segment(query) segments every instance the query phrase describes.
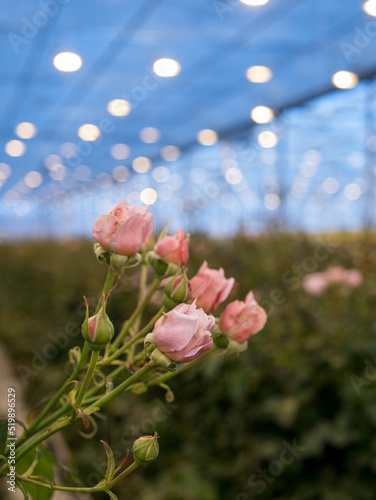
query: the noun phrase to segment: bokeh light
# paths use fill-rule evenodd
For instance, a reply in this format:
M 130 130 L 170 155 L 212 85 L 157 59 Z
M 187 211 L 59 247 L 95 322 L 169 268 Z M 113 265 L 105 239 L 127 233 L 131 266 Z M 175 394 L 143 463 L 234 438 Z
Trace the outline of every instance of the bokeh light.
M 120 143 L 113 145 L 110 150 L 110 153 L 113 158 L 117 160 L 123 160 L 129 157 L 131 152 L 131 151 L 128 145 Z
M 270 131 L 262 131 L 258 136 L 257 140 L 260 146 L 264 148 L 272 148 L 276 146 L 278 142 L 278 137 L 274 132 Z
M 53 63 L 56 68 L 60 71 L 65 72 L 74 72 L 80 69 L 82 65 L 82 61 L 81 57 L 77 54 L 72 52 L 61 52 L 54 57 Z
M 143 129 L 142 129 L 139 134 L 140 139 L 145 143 L 150 144 L 155 143 L 159 141 L 161 137 L 161 133 L 159 129 L 152 127 L 147 127 Z
M 332 82 L 334 86 L 340 89 L 349 89 L 353 88 L 357 85 L 358 81 L 358 76 L 354 73 L 347 71 L 339 71 L 333 75 L 332 78 Z
M 201 145 L 210 146 L 215 144 L 218 140 L 218 135 L 215 131 L 208 129 L 204 129 L 200 131 L 199 131 L 197 135 L 197 140 Z
M 36 136 L 37 132 L 37 128 L 33 123 L 27 122 L 23 122 L 19 124 L 15 127 L 15 131 L 16 135 L 22 139 L 30 139 Z
M 143 203 L 147 205 L 151 205 L 153 204 L 157 201 L 157 197 L 158 197 L 157 193 L 154 189 L 150 188 L 146 188 L 141 191 L 140 195 L 140 199 Z
M 96 140 L 98 139 L 100 135 L 100 131 L 98 127 L 96 125 L 87 123 L 78 128 L 78 135 L 82 140 L 91 142 Z
M 257 123 L 262 124 L 268 123 L 272 121 L 274 117 L 274 113 L 273 110 L 268 107 L 264 106 L 258 106 L 254 108 L 253 108 L 251 112 L 251 117 L 253 121 Z
M 169 145 L 164 147 L 161 151 L 161 157 L 166 161 L 172 162 L 178 160 L 180 156 L 180 150 L 177 146 Z
M 138 173 L 145 173 L 149 171 L 151 167 L 151 162 L 148 158 L 140 156 L 135 158 L 132 163 L 132 168 Z
M 7 142 L 5 146 L 5 152 L 10 156 L 15 157 L 19 157 L 23 155 L 26 151 L 26 146 L 22 141 L 16 140 L 12 140 L 8 142 Z
M 271 80 L 271 79 L 273 75 L 271 69 L 265 66 L 253 66 L 249 68 L 248 68 L 246 72 L 246 76 L 248 80 L 254 83 L 265 83 Z
M 167 78 L 176 76 L 180 73 L 181 67 L 178 61 L 168 58 L 161 58 L 154 62 L 153 66 L 153 70 L 157 76 Z
M 111 115 L 119 117 L 127 116 L 130 113 L 131 109 L 131 104 L 127 101 L 123 99 L 114 99 L 110 101 L 109 101 L 107 105 L 107 110 Z
M 367 14 L 371 16 L 376 17 L 376 0 L 367 0 L 363 5 L 363 9 Z

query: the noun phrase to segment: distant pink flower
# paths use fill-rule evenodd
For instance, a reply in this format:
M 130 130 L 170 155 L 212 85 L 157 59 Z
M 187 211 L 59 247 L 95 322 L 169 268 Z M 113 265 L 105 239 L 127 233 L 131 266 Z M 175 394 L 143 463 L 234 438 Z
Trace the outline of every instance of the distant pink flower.
M 238 300 L 234 301 L 227 305 L 220 317 L 220 327 L 224 334 L 231 339 L 240 343 L 246 341 L 252 335 L 257 333 L 264 328 L 267 318 L 266 312 L 256 301 L 252 292 L 249 292 L 244 302 Z
M 339 266 L 329 266 L 324 273 L 326 278 L 327 282 L 335 283 L 346 282 L 347 280 L 347 270 Z
M 208 313 L 213 312 L 220 304 L 226 300 L 232 289 L 235 282 L 234 278 L 226 279 L 223 269 L 215 270 L 209 268 L 206 261 L 204 261 L 197 274 L 190 281 L 192 291 L 191 300 L 197 299 L 196 306 L 203 308 Z
M 138 208 L 134 205 L 131 206 L 126 200 L 122 200 L 111 208 L 107 214 L 100 215 L 94 223 L 93 228 L 93 236 L 104 249 L 110 251 L 123 255 L 130 256 L 134 255 L 140 250 L 142 246 L 148 239 L 153 231 L 152 214 L 147 213 L 148 206 Z
M 185 236 L 185 232 L 180 228 L 175 236 L 167 236 L 161 239 L 155 246 L 154 251 L 158 255 L 166 262 L 178 265 L 186 265 L 188 261 L 189 257 L 188 245 Z
M 317 296 L 321 295 L 325 290 L 327 286 L 327 281 L 323 273 L 314 273 L 308 275 L 304 277 L 303 282 L 303 287 L 307 293 L 312 295 Z
M 330 266 L 324 272 L 311 274 L 306 276 L 303 281 L 303 286 L 306 291 L 312 295 L 321 295 L 330 284 L 343 284 L 354 288 L 360 286 L 363 281 L 363 275 L 356 269 L 348 269 L 338 266 Z
M 363 277 L 361 273 L 356 269 L 349 269 L 347 272 L 347 283 L 352 287 L 358 287 L 361 285 L 363 281 Z
M 155 325 L 153 333 L 153 341 L 158 348 L 174 361 L 183 363 L 191 361 L 197 358 L 209 350 L 213 345 L 213 339 L 210 331 L 215 322 L 215 317 L 208 315 L 201 309 L 197 309 L 196 304 L 194 303 L 190 305 L 186 304 L 180 304 L 160 318 Z

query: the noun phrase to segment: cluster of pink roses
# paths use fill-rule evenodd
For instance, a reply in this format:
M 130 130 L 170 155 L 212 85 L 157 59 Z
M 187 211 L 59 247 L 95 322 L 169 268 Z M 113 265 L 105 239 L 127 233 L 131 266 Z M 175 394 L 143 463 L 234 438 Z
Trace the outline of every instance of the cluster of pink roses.
M 211 314 L 227 299 L 234 285 L 234 278 L 227 279 L 222 268 L 218 270 L 210 269 L 205 261 L 197 273 L 191 280 L 187 281 L 185 270 L 182 275 L 175 274 L 165 287 L 169 296 L 178 304 L 166 313 L 156 322 L 153 333 L 153 343 L 173 361 L 182 363 L 194 360 L 212 348 L 213 344 L 212 329 L 217 320 Z M 181 228 L 175 236 L 162 236 L 150 251 L 150 238 L 153 231 L 152 215 L 146 211 L 149 207 L 136 208 L 123 200 L 110 209 L 108 213 L 98 217 L 93 226 L 93 236 L 105 251 L 130 257 L 141 251 L 152 253 L 164 262 L 179 267 L 175 269 L 186 268 L 189 256 L 188 245 L 185 233 Z M 217 322 L 220 332 L 230 340 L 243 343 L 252 335 L 260 331 L 265 325 L 267 318 L 265 311 L 256 301 L 251 291 L 244 302 L 237 300 L 228 304 Z
M 330 284 L 341 283 L 353 288 L 359 287 L 363 281 L 363 277 L 359 270 L 355 269 L 345 269 L 339 266 L 330 266 L 323 272 L 313 273 L 306 276 L 303 281 L 303 286 L 307 293 L 317 296 L 322 294 Z

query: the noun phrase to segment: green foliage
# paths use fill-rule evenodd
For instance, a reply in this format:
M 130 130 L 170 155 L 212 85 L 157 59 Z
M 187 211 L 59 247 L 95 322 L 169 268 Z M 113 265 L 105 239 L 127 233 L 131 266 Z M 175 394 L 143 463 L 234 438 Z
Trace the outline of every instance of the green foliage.
M 324 235 L 319 238 L 276 233 L 255 238 L 241 236 L 226 241 L 210 241 L 198 234 L 191 239 L 190 277 L 206 258 L 210 267 L 224 267 L 227 277 L 234 276 L 239 285 L 230 300 L 241 299 L 252 289 L 270 315 L 265 330 L 250 339 L 248 352 L 226 359 L 214 359 L 178 376 L 170 385 L 176 397 L 174 404 L 163 407 L 164 390 L 157 388 L 138 396 L 128 395 L 114 402 L 106 412 L 111 423 L 100 422 L 97 438 L 84 444 L 74 428 L 64 434 L 73 452 L 73 465 L 88 484 L 95 481 L 93 473 L 105 475 L 107 464 L 99 449 L 99 438 L 110 443 L 117 464 L 137 437 L 157 431 L 160 436 L 160 454 L 157 461 L 133 474 L 114 490 L 120 499 L 151 500 L 322 500 L 374 500 L 376 472 L 376 324 L 374 315 L 376 300 L 376 238 L 351 235 Z M 43 369 L 37 370 L 30 365 L 34 352 L 42 353 L 54 334 L 64 331 L 69 322 L 82 323 L 85 309 L 77 307 L 85 294 L 93 307 L 104 281 L 105 267 L 98 264 L 88 243 L 51 243 L 0 246 L 0 297 L 2 306 L 1 337 L 17 363 L 34 369 L 36 373 L 27 377 L 26 394 L 30 405 L 38 404 L 41 394 L 49 394 L 63 379 L 67 350 L 81 340 L 79 335 L 68 337 L 68 342 Z M 302 290 L 302 279 L 307 272 L 321 271 L 330 265 L 360 268 L 366 280 L 359 289 L 351 290 L 343 286 L 332 286 L 320 297 L 311 297 Z M 131 312 L 136 300 L 137 273 L 136 269 L 133 275 L 123 279 L 121 293 L 114 293 L 107 310 L 117 332 L 122 320 Z M 284 450 L 295 443 L 301 449 L 289 464 L 283 464 Z M 157 303 L 150 304 L 150 313 L 157 311 Z

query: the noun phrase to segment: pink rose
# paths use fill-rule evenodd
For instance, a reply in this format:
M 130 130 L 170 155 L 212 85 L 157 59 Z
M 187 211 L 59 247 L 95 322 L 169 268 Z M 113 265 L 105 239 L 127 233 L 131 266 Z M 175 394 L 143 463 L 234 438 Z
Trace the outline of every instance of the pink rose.
M 197 299 L 197 306 L 203 308 L 208 313 L 210 313 L 216 309 L 222 302 L 226 300 L 233 287 L 235 282 L 234 278 L 226 279 L 223 269 L 216 270 L 208 268 L 207 262 L 204 261 L 197 274 L 190 280 L 190 284 L 193 291 L 191 296 L 192 300 Z
M 213 345 L 212 335 L 210 331 L 215 322 L 215 317 L 208 315 L 201 309 L 197 309 L 196 304 L 194 303 L 190 305 L 186 304 L 181 304 L 177 306 L 171 311 L 167 313 L 156 322 L 153 333 L 153 340 L 156 346 L 170 358 L 174 361 L 183 363 L 191 361 L 197 358 L 209 350 Z
M 314 273 L 304 277 L 303 282 L 303 287 L 307 293 L 314 296 L 318 296 L 322 294 L 325 290 L 327 286 L 328 282 L 326 277 L 324 273 Z
M 154 249 L 155 253 L 157 254 L 166 262 L 178 265 L 186 265 L 188 261 L 189 257 L 188 246 L 187 242 L 185 238 L 185 232 L 180 228 L 175 236 L 167 236 L 161 239 L 156 245 Z
M 94 223 L 93 228 L 93 236 L 104 249 L 123 255 L 130 256 L 134 255 L 140 250 L 142 246 L 148 239 L 153 231 L 152 214 L 147 213 L 148 206 L 138 208 L 134 205 L 131 206 L 126 200 L 122 200 L 109 210 L 107 214 L 100 215 Z
M 252 335 L 257 333 L 263 329 L 267 320 L 267 316 L 265 311 L 256 301 L 252 292 L 249 292 L 244 302 L 238 300 L 234 301 L 227 305 L 220 317 L 220 327 L 224 334 L 231 339 L 240 343 L 246 341 Z

